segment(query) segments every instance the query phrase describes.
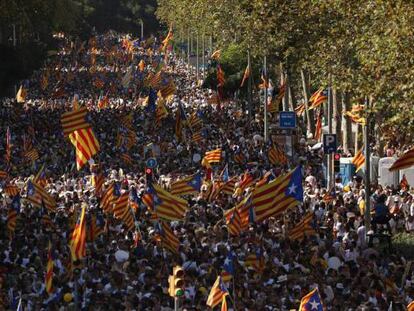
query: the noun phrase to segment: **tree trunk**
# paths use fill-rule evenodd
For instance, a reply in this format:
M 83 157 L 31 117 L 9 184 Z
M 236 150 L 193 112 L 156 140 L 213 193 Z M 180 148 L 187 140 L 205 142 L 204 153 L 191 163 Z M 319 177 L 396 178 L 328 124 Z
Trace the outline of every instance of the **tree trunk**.
M 346 92 L 341 96 L 342 116 L 342 143 L 343 149 L 345 154 L 349 153 L 349 149 L 351 145 L 352 139 L 351 134 L 352 136 L 351 120 L 344 115 L 344 112 L 350 110 L 350 97 L 348 92 Z
M 309 79 L 306 79 L 306 77 L 305 73 L 303 69 L 301 69 L 301 77 L 302 83 L 303 95 L 305 107 L 305 112 L 307 123 L 307 134 L 314 133 L 315 127 L 313 115 L 313 111 L 309 110 L 308 108 L 308 104 L 310 96 L 310 92 Z
M 333 131 L 337 136 L 337 141 L 340 142 L 342 141 L 341 136 L 342 136 L 341 131 L 341 120 L 342 122 L 341 115 L 340 93 L 335 89 L 337 88 L 332 88 L 333 112 Z
M 285 95 L 283 99 L 283 111 L 288 111 L 289 109 L 289 79 L 287 69 L 286 71 L 282 63 L 281 64 L 281 74 L 284 78 L 285 88 L 286 90 Z

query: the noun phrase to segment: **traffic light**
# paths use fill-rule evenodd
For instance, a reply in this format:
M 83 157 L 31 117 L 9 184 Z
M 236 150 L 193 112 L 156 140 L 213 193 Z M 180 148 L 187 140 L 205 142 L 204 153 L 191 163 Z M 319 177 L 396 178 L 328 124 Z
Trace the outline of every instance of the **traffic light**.
M 175 266 L 173 269 L 173 275 L 170 275 L 168 280 L 169 282 L 169 295 L 172 297 L 179 297 L 184 295 L 184 271 L 181 266 Z
M 146 168 L 145 171 L 146 180 L 147 184 L 148 184 L 152 183 L 153 179 L 153 169 L 151 168 Z
M 339 173 L 340 171 L 340 163 L 341 155 L 339 153 L 335 153 L 334 156 L 334 171 L 335 173 Z

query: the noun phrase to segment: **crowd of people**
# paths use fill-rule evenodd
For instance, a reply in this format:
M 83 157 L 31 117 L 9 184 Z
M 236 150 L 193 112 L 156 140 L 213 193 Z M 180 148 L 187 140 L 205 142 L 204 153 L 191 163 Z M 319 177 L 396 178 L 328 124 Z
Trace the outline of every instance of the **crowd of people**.
M 185 271 L 185 295 L 180 300 L 181 310 L 207 310 L 206 302 L 209 292 L 229 255 L 233 258 L 234 271 L 226 286 L 229 292 L 228 310 L 290 310 L 299 308 L 301 298 L 317 286 L 326 310 L 404 310 L 414 299 L 414 271 L 408 258 L 367 241 L 364 219 L 365 191 L 361 178 L 357 176 L 344 186 L 338 178 L 333 189 L 326 189 L 322 172 L 323 154 L 311 148 L 306 139 L 299 136 L 285 162 L 271 163 L 268 157 L 269 144 L 263 142 L 263 120 L 246 115 L 231 101 L 218 103 L 216 92 L 199 86 L 186 63 L 154 39 L 141 42 L 113 33 L 95 36 L 85 43 L 63 39 L 58 54 L 46 62 L 44 67 L 22 84 L 27 93 L 23 104 L 7 98 L 1 101 L 1 138 L 10 133 L 10 160 L 1 162 L 0 170 L 7 172 L 0 181 L 0 310 L 15 310 L 20 303 L 27 310 L 173 310 L 174 301 L 168 294 L 168 278 L 174 266 L 181 265 Z M 236 179 L 235 190 L 248 172 L 256 182 L 268 177 L 277 178 L 298 166 L 303 170 L 303 201 L 279 215 L 257 223 L 252 216 L 246 229 L 236 236 L 228 232 L 224 212 L 234 207 L 254 189 L 255 183 L 232 194 L 220 193 L 212 199 L 209 195 L 212 185 L 221 181 L 223 170 Z M 205 179 L 198 193 L 185 196 L 190 207 L 183 220 L 169 223 L 180 244 L 177 252 L 172 252 L 160 242 L 155 214 L 141 199 L 147 191 L 146 161 L 152 156 L 158 162 L 151 180 L 168 189 L 173 181 L 199 172 Z M 414 231 L 414 201 L 408 187 L 395 188 L 372 185 L 373 227 L 386 226 L 391 234 Z M 101 148 L 92 161 L 80 170 L 76 169 L 74 148 L 63 134 L 60 118 L 63 113 L 72 109 L 74 105 L 87 106 L 88 117 Z M 139 203 L 134 208 L 136 229 L 130 231 L 122 221 L 103 211 L 100 205 L 102 197 L 96 192 L 91 166 L 98 163 L 106 176 L 102 192 L 113 182 L 119 183 L 122 191 L 136 191 Z M 102 229 L 96 236 L 88 236 L 85 258 L 73 265 L 69 248 L 70 238 L 81 209 L 86 204 L 88 214 L 103 220 Z M 28 200 L 28 183 L 40 171 L 45 189 L 56 201 L 55 211 L 47 211 Z M 312 213 L 312 232 L 295 239 L 288 234 L 308 213 Z M 9 226 L 9 212 L 16 194 L 6 190 L 9 185 L 17 185 L 20 204 L 14 229 Z M 46 292 L 45 279 L 49 240 L 54 264 L 52 293 Z M 208 169 L 202 166 L 201 159 L 206 151 L 222 149 L 221 161 Z M 182 130 L 182 138 L 177 137 L 176 111 L 183 108 L 188 124 Z M 176 90 L 163 98 L 159 92 L 156 107 L 152 108 L 154 93 L 173 81 Z M 125 148 L 120 141 L 126 127 L 133 130 L 132 143 Z M 245 264 L 252 253 L 263 264 L 259 267 Z M 36 149 L 39 157 L 33 161 L 25 157 L 28 150 Z M 8 147 L 4 144 L 0 153 L 6 154 Z M 126 116 L 133 116 L 127 127 Z M 158 72 L 162 73 L 159 80 L 154 82 Z

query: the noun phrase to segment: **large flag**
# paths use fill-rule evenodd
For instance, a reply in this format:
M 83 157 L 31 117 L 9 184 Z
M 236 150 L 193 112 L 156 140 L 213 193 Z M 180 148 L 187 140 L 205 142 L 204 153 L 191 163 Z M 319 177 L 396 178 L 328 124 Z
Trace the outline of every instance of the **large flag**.
M 56 207 L 56 202 L 54 198 L 41 186 L 33 180 L 34 181 L 29 180 L 27 184 L 27 200 L 36 206 L 41 206 L 43 200 L 45 207 L 49 210 L 54 211 Z
M 316 311 L 322 311 L 324 310 L 322 300 L 319 294 L 319 292 L 317 288 L 316 288 L 302 298 L 300 304 L 299 311 L 311 311 L 315 310 Z
M 102 188 L 104 181 L 104 176 L 101 168 L 99 164 L 95 164 L 91 165 L 91 170 L 92 174 L 91 179 L 91 183 L 94 188 L 95 196 L 99 198 L 101 197 L 102 192 Z
M 213 308 L 219 304 L 225 296 L 229 294 L 228 291 L 223 282 L 221 276 L 218 276 L 215 282 L 212 287 L 207 300 L 207 306 Z
M 52 294 L 53 290 L 53 283 L 52 285 L 53 279 L 53 274 L 54 264 L 52 254 L 52 246 L 50 241 L 49 240 L 48 254 L 47 258 L 47 262 L 45 278 L 45 286 L 46 292 L 50 295 Z
M 79 170 L 97 153 L 100 149 L 100 145 L 91 128 L 86 128 L 88 129 L 83 129 L 77 130 L 69 134 L 69 139 L 74 146 L 76 150 L 76 159 L 77 169 Z
M 414 166 L 414 147 L 406 152 L 396 160 L 393 164 L 389 169 L 390 171 L 401 170 L 412 166 L 413 164 Z
M 328 100 L 327 91 L 326 89 L 322 88 L 321 88 L 318 90 L 310 97 L 309 102 L 310 103 L 309 108 L 310 110 L 316 108 L 327 101 Z
M 86 116 L 88 112 L 86 107 L 81 107 L 81 108 L 71 111 L 63 113 L 61 117 L 61 123 L 63 130 L 64 136 L 69 136 L 69 134 L 77 130 L 82 129 L 90 128 L 92 126 L 87 122 L 86 121 Z
M 171 194 L 176 195 L 186 195 L 195 193 L 200 192 L 200 190 L 202 183 L 202 178 L 200 174 L 194 174 L 196 175 L 189 176 L 175 182 L 171 184 Z
M 27 90 L 22 86 L 24 85 L 21 85 L 16 95 L 16 99 L 17 103 L 24 103 L 27 95 Z
M 222 152 L 221 148 L 219 148 L 214 150 L 206 152 L 205 155 L 202 160 L 202 165 L 208 168 L 210 167 L 212 163 L 220 163 L 221 159 L 221 156 Z
M 285 175 L 281 176 L 269 183 L 255 188 L 252 195 L 252 202 L 255 211 L 256 221 L 260 222 L 270 217 L 278 215 L 289 208 L 297 205 L 298 203 L 303 201 L 303 195 L 302 176 L 301 167 L 299 166 Z
M 245 70 L 244 73 L 240 86 L 241 87 L 243 87 L 245 82 L 246 81 L 247 81 L 250 75 L 250 70 L 249 65 L 247 65 Z
M 179 240 L 170 227 L 166 222 L 160 221 L 162 222 L 158 222 L 156 227 L 161 240 L 162 246 L 166 248 L 172 252 L 173 253 L 178 254 L 178 251 L 180 243 Z
M 167 84 L 161 87 L 160 90 L 161 96 L 164 98 L 166 98 L 174 94 L 176 90 L 176 86 L 173 80 L 174 79 L 170 79 Z
M 152 184 L 149 189 L 149 192 L 152 194 L 153 202 L 157 216 L 162 219 L 171 221 L 178 220 L 183 220 L 188 208 L 188 202 L 185 200 L 177 196 L 172 194 L 165 190 L 161 186 L 154 184 Z
M 263 69 L 261 71 L 261 82 L 258 87 L 260 88 L 258 89 L 264 89 L 269 88 L 269 80 Z
M 61 122 L 65 136 L 68 136 L 69 140 L 74 146 L 76 150 L 76 157 L 77 169 L 79 170 L 98 152 L 100 148 L 99 143 L 93 132 L 90 124 L 86 120 L 87 109 L 84 107 L 77 109 L 72 110 L 74 111 L 67 112 L 62 115 Z
M 115 203 L 113 209 L 114 214 L 115 218 L 122 220 L 128 229 L 128 230 L 132 231 L 135 227 L 134 215 L 129 205 L 129 192 L 123 192 L 125 193 L 121 194 Z
M 245 259 L 245 266 L 253 268 L 257 273 L 262 273 L 265 267 L 265 262 L 261 249 L 259 248 L 254 252 L 250 253 Z
M 120 196 L 120 192 L 119 185 L 116 183 L 112 183 L 105 191 L 102 196 L 100 203 L 102 209 L 105 213 L 109 213 L 113 211 L 113 205 L 116 201 L 119 196 Z
M 84 204 L 82 208 L 81 214 L 76 224 L 73 232 L 71 238 L 70 245 L 72 262 L 80 260 L 86 256 L 86 222 L 85 215 L 86 205 Z
M 229 251 L 227 256 L 223 264 L 223 268 L 221 274 L 222 280 L 223 282 L 227 282 L 231 279 L 235 272 L 234 266 L 234 262 L 235 256 L 234 252 L 230 251 Z
M 223 184 L 220 190 L 224 193 L 228 195 L 233 195 L 235 186 L 236 185 L 237 177 L 235 176 L 231 178 Z
M 285 152 L 279 147 L 275 145 L 273 145 L 269 148 L 268 152 L 268 156 L 269 162 L 273 165 L 281 164 L 282 165 L 286 164 L 288 162 L 288 158 L 286 156 Z
M 290 230 L 288 235 L 289 239 L 294 240 L 301 240 L 306 236 L 315 235 L 316 233 L 314 228 L 312 224 L 314 217 L 313 213 L 307 213 L 299 223 L 295 225 L 295 227 Z
M 238 236 L 241 232 L 241 228 L 242 224 L 241 223 L 241 219 L 238 208 L 233 208 L 229 210 L 224 212 L 224 214 L 226 221 L 227 228 L 230 235 L 234 236 Z
M 202 118 L 201 112 L 197 111 L 194 111 L 188 119 L 188 124 L 191 129 L 194 130 L 198 129 L 202 127 L 202 121 L 201 116 Z
M 354 164 L 356 168 L 356 172 L 358 172 L 365 164 L 365 157 L 363 153 L 363 148 L 361 148 L 355 155 L 352 160 L 352 164 Z

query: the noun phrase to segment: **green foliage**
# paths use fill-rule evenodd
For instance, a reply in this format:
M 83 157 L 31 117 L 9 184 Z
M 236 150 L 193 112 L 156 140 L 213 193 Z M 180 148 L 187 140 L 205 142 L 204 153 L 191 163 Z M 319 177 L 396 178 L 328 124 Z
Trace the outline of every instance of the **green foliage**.
M 414 98 L 414 3 L 402 0 L 389 1 L 385 0 L 350 1 L 344 0 L 309 1 L 299 0 L 286 1 L 282 0 L 269 1 L 265 0 L 158 0 L 157 15 L 161 22 L 168 25 L 173 24 L 178 31 L 190 29 L 194 32 L 203 32 L 214 36 L 215 45 L 224 50 L 231 48 L 235 41 L 242 52 L 249 48 L 253 57 L 260 58 L 266 54 L 271 68 L 270 72 L 277 72 L 280 63 L 289 73 L 289 86 L 294 89 L 301 89 L 300 70 L 303 69 L 310 74 L 313 88 L 330 84 L 339 92 L 345 92 L 351 96 L 351 104 L 365 97 L 370 97 L 375 106 L 376 120 L 381 128 L 407 143 L 414 142 L 414 137 L 405 134 L 414 132 L 412 105 Z M 239 57 L 235 53 L 234 60 L 226 59 L 231 69 Z
M 411 233 L 402 232 L 404 233 L 399 233 L 392 237 L 392 244 L 398 253 L 402 254 L 405 258 L 409 260 L 413 260 L 414 258 L 414 235 Z

